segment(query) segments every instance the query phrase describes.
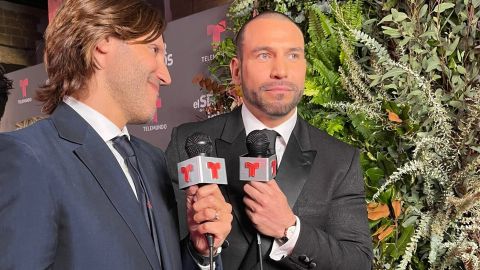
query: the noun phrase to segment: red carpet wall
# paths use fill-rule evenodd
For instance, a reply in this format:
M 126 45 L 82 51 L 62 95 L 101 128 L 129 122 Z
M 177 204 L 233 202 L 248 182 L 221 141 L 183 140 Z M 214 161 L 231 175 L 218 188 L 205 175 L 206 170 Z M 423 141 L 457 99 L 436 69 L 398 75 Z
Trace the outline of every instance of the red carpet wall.
M 172 79 L 172 85 L 160 88 L 160 96 L 157 102 L 157 113 L 152 122 L 145 125 L 129 126 L 129 132 L 165 150 L 169 141 L 172 128 L 184 122 L 195 121 L 206 118 L 203 109 L 209 100 L 209 96 L 203 94 L 198 86 L 192 83 L 192 79 L 197 73 L 208 73 L 208 63 L 213 57 L 211 42 L 223 39 L 226 34 L 225 29 L 225 15 L 227 6 L 222 6 L 189 16 L 169 23 L 164 36 L 166 44 L 166 53 L 165 57 Z M 42 64 L 7 74 L 7 76 L 14 81 L 14 87 L 7 103 L 5 114 L 0 123 L 0 132 L 15 130 L 15 122 L 41 114 L 41 106 L 34 98 L 36 89 L 48 78 Z

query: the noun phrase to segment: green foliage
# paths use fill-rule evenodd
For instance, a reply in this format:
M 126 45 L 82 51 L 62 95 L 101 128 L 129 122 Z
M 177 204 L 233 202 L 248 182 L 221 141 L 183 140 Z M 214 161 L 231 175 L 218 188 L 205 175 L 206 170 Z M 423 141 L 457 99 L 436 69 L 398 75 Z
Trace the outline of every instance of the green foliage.
M 367 197 L 374 201 L 383 202 L 400 197 L 404 199 L 404 208 L 408 209 L 403 216 L 401 222 L 420 226 L 404 245 L 406 238 L 388 238 L 378 241 L 375 252 L 375 269 L 406 269 L 410 266 L 414 269 L 478 269 L 480 255 L 478 251 L 480 228 L 475 224 L 480 218 L 479 205 L 476 198 L 480 197 L 478 152 L 474 150 L 479 146 L 478 107 L 480 103 L 478 78 L 480 62 L 479 51 L 474 48 L 478 39 L 477 26 L 480 13 L 478 6 L 468 1 L 444 2 L 439 4 L 417 1 L 408 3 L 391 1 L 388 15 L 376 19 L 383 34 L 378 41 L 365 32 L 350 28 L 349 32 L 363 45 L 355 51 L 348 49 L 348 37 L 343 41 L 348 65 L 341 73 L 344 88 L 358 108 L 371 109 L 380 115 L 384 113 L 388 118 L 365 117 L 377 123 L 369 125 L 359 125 L 358 117 L 351 117 L 349 122 L 364 138 L 357 138 L 370 160 L 362 163 L 366 175 Z M 376 162 L 380 153 L 395 165 L 395 171 L 385 173 Z M 396 227 L 397 235 L 408 235 L 407 226 Z M 384 222 L 375 221 L 371 229 L 376 230 Z M 368 59 L 364 63 L 356 59 Z M 380 125 L 384 130 L 377 130 Z M 459 185 L 463 191 L 459 193 Z
M 299 106 L 299 113 L 313 125 L 344 141 L 361 149 L 361 165 L 363 169 L 368 204 L 381 203 L 391 206 L 393 201 L 401 201 L 401 214 L 397 217 L 387 216 L 370 222 L 374 243 L 374 269 L 480 269 L 480 138 L 480 0 L 410 1 L 384 0 L 363 2 L 350 0 L 341 2 L 274 0 L 237 0 L 232 4 L 228 15 L 234 32 L 254 13 L 270 9 L 284 12 L 297 22 L 306 35 L 306 55 L 308 63 L 304 97 Z M 234 45 L 228 38 L 218 48 L 211 70 L 224 85 L 229 85 L 229 74 L 225 70 L 234 52 Z M 388 227 L 394 228 L 393 232 L 380 239 L 378 233 Z

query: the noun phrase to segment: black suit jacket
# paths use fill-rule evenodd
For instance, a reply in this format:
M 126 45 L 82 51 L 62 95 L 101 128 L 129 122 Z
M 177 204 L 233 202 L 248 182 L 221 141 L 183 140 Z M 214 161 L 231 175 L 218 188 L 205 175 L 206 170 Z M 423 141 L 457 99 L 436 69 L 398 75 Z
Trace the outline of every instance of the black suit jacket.
M 0 269 L 114 269 L 118 270 L 161 269 L 152 239 L 139 205 L 117 161 L 106 144 L 90 125 L 67 104 L 61 104 L 48 120 L 43 120 L 32 126 L 15 132 L 0 134 Z M 132 136 L 131 140 L 139 162 L 141 172 L 150 193 L 158 233 L 163 270 L 194 269 L 195 265 L 188 255 L 184 256 L 182 267 L 181 253 L 186 254 L 186 249 L 181 247 L 178 239 L 177 210 L 170 180 L 167 173 L 165 157 L 162 151 L 143 141 Z
M 362 173 L 359 164 L 359 152 L 354 148 L 334 138 L 312 126 L 299 117 L 288 143 L 280 165 L 276 179 L 280 187 L 287 197 L 290 206 L 301 221 L 301 228 L 299 238 L 291 255 L 276 263 L 269 256 L 273 238 L 262 237 L 264 269 L 350 269 L 354 270 L 371 269 L 372 251 L 372 243 L 368 225 Z M 202 122 L 184 124 L 173 130 L 172 139 L 166 151 L 170 174 L 176 186 L 178 180 L 176 163 L 188 158 L 184 149 L 185 139 L 194 132 L 199 131 L 209 135 L 214 141 L 215 155 L 226 159 L 228 186 L 222 187 L 225 198 L 233 205 L 234 217 L 231 233 L 227 238 L 231 246 L 221 252 L 224 269 L 258 269 L 258 263 L 255 230 L 245 212 L 243 201 L 243 182 L 239 180 L 239 156 L 246 153 L 246 136 L 240 109 L 236 109 L 232 113 L 224 114 Z M 183 201 L 182 194 L 177 192 L 177 200 Z M 184 217 L 184 213 L 179 214 Z

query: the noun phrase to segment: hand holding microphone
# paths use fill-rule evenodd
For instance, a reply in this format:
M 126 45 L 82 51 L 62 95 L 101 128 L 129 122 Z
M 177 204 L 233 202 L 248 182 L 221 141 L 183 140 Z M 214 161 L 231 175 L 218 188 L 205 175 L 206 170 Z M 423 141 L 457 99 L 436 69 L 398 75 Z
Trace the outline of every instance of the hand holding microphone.
M 286 197 L 274 179 L 276 175 L 276 156 L 268 152 L 269 144 L 267 136 L 263 130 L 255 130 L 247 135 L 247 148 L 249 152 L 247 155 L 240 157 L 240 179 L 250 182 L 244 186 L 245 196 L 243 200 L 246 206 L 246 212 L 253 224 L 260 233 L 275 238 L 282 238 L 285 232 L 285 228 L 295 224 L 296 219 L 289 205 Z
M 207 135 L 199 133 L 195 133 L 187 138 L 185 148 L 189 157 L 190 158 L 177 164 L 179 184 L 181 189 L 186 189 L 186 194 L 187 220 L 190 234 L 190 238 L 196 250 L 201 254 L 205 256 L 209 254 L 209 248 L 213 247 L 217 248 L 222 244 L 231 229 L 231 222 L 233 218 L 231 205 L 226 202 L 217 184 L 227 184 L 225 165 L 224 159 L 211 157 L 213 146 L 211 140 Z

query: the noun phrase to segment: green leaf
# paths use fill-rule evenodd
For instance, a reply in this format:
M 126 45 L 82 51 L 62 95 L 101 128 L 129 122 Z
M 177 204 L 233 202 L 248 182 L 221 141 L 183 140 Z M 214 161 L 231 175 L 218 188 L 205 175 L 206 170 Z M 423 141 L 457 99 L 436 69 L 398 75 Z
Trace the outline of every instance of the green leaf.
M 392 254 L 394 252 L 395 248 L 395 244 L 393 243 L 386 243 L 385 249 L 384 253 L 387 254 Z M 383 240 L 384 241 L 392 236 L 394 234 L 389 234 L 391 235 Z M 387 269 L 386 267 L 385 269 Z
M 430 57 L 427 62 L 428 62 L 426 72 L 429 72 L 435 69 L 440 66 L 440 62 L 439 58 L 435 55 L 431 57 Z
M 387 72 L 382 76 L 382 80 L 387 79 L 385 78 L 395 77 L 405 73 L 405 71 L 403 69 L 399 68 L 394 68 L 392 69 Z
M 454 51 L 456 49 L 460 39 L 460 37 L 457 37 L 454 41 L 454 42 L 449 45 L 446 51 L 446 56 L 450 56 Z
M 408 227 L 415 224 L 418 218 L 419 217 L 414 215 L 412 216 L 411 216 L 404 220 L 401 225 L 404 227 Z
M 442 3 L 438 5 L 437 5 L 434 10 L 436 12 L 441 13 L 446 10 L 454 7 L 456 5 L 453 3 Z
M 381 27 L 385 30 L 383 30 L 383 33 L 390 36 L 394 38 L 397 38 L 402 36 L 398 29 L 390 28 L 392 27 L 383 26 Z
M 420 270 L 425 270 L 426 268 L 425 264 L 424 264 L 423 260 L 419 259 L 417 256 L 413 256 L 412 258 L 413 264 L 412 262 L 413 269 Z
M 371 229 L 376 226 L 376 225 L 382 221 L 382 219 L 380 219 L 373 221 L 369 221 L 369 228 Z
M 398 10 L 394 9 L 391 10 L 392 14 L 393 21 L 398 22 L 400 22 L 408 18 L 409 18 L 407 14 L 402 12 L 398 12 Z
M 398 0 L 388 0 L 387 2 L 383 4 L 382 10 L 386 10 L 386 11 L 391 9 L 393 7 L 397 5 Z
M 471 149 L 479 153 L 480 153 L 480 147 L 474 146 L 470 146 Z
M 431 30 L 429 30 L 420 35 L 421 38 L 425 38 L 424 37 L 428 38 L 432 37 L 436 34 L 435 31 Z
M 396 167 L 394 163 L 387 158 L 384 154 L 380 153 L 379 152 L 377 156 L 379 167 L 386 175 L 391 175 L 396 169 Z
M 368 169 L 365 173 L 373 182 L 377 182 L 384 177 L 384 171 L 381 169 L 377 167 L 372 168 Z
M 457 101 L 453 100 L 449 102 L 449 105 L 455 108 L 460 109 L 463 107 L 463 103 L 459 101 Z
M 340 132 L 344 129 L 345 124 L 342 120 L 342 119 L 338 117 L 333 119 L 327 123 L 327 128 L 326 130 L 329 135 L 333 136 L 335 133 Z
M 391 187 L 387 189 L 387 190 L 380 194 L 379 198 L 381 202 L 385 203 L 389 203 L 390 202 L 392 197 L 394 193 L 393 191 L 393 187 Z
M 464 75 L 466 74 L 466 69 L 462 66 L 457 66 L 456 69 L 457 67 L 457 72 Z
M 480 0 L 472 0 L 472 4 L 474 8 L 476 8 L 480 6 Z
M 411 225 L 401 231 L 400 237 L 396 243 L 396 248 L 392 254 L 392 256 L 396 259 L 397 259 L 406 252 L 405 251 L 405 250 L 408 244 L 411 240 L 411 238 L 414 232 L 414 227 L 415 226 Z
M 313 96 L 317 95 L 319 91 L 318 92 L 318 87 L 313 80 L 308 80 L 308 78 L 305 82 L 304 95 L 309 96 Z
M 403 40 L 399 42 L 399 46 L 403 47 L 404 46 L 411 40 L 411 37 L 406 36 Z
M 377 24 L 380 24 L 384 22 L 391 22 L 393 20 L 393 16 L 390 14 L 386 16 Z
M 377 85 L 379 82 L 380 84 L 381 76 L 377 75 L 368 75 L 368 78 L 372 80 L 369 86 L 370 88 Z
M 398 86 L 395 84 L 386 84 L 388 85 L 384 85 L 384 89 L 388 90 L 391 89 L 396 89 L 394 90 L 398 89 Z
M 422 18 L 427 13 L 428 9 L 428 4 L 424 4 L 421 9 L 419 13 L 419 18 Z

